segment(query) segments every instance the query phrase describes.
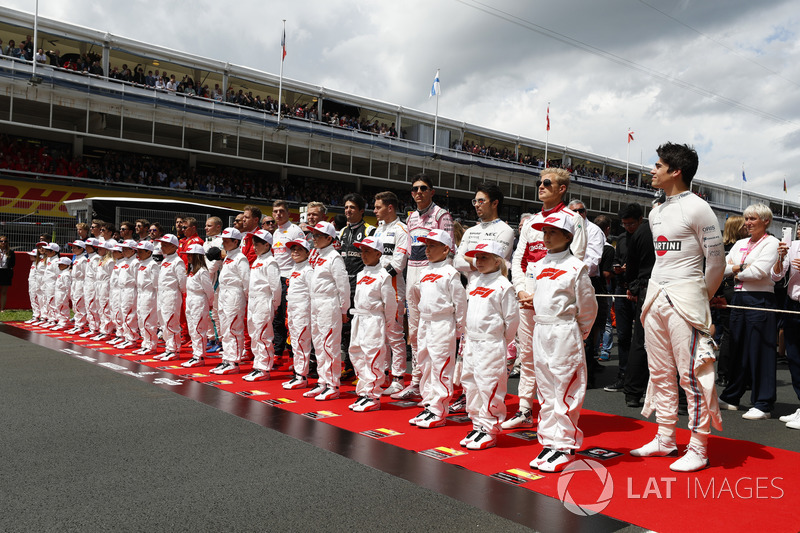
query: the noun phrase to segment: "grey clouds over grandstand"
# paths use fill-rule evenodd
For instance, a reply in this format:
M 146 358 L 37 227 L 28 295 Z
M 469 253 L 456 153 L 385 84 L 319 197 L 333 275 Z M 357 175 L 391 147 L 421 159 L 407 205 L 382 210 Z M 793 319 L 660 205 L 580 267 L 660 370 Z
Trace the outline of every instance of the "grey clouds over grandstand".
M 286 19 L 287 53 L 284 76 L 432 113 L 436 103 L 427 97 L 436 69 L 442 69 L 439 115 L 525 136 L 545 139 L 546 107 L 550 101 L 550 142 L 625 160 L 627 128 L 635 132 L 629 155 L 632 162 L 653 163 L 657 144 L 667 140 L 694 143 L 702 157 L 698 177 L 739 188 L 743 162 L 748 175 L 745 187 L 783 199 L 783 179 L 789 187 L 787 200 L 798 201 L 800 182 L 794 170 L 800 166 L 800 69 L 800 12 L 792 0 L 710 2 L 695 0 L 623 0 L 591 1 L 457 0 L 377 2 L 330 0 L 286 0 L 225 2 L 204 0 L 182 3 L 147 0 L 112 2 L 39 0 L 40 15 L 277 74 L 280 67 L 281 19 Z M 34 0 L 5 0 L 6 6 L 32 12 Z

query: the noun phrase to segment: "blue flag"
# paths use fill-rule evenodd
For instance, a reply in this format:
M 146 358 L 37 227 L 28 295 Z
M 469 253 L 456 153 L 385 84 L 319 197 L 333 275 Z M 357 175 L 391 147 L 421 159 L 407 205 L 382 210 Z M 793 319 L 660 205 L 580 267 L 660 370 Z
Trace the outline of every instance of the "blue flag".
M 435 78 L 430 91 L 429 98 L 440 94 L 441 90 L 440 87 L 439 74 L 439 70 L 437 70 Z
M 748 181 L 746 179 L 744 168 L 742 171 L 742 178 L 744 182 Z

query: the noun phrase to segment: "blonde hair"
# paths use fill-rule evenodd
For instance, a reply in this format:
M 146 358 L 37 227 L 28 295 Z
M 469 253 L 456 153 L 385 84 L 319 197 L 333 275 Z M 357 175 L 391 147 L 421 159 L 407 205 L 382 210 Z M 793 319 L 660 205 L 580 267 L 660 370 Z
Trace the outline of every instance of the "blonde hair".
M 563 185 L 566 187 L 565 192 L 568 190 L 570 182 L 570 175 L 568 171 L 564 169 L 560 168 L 549 167 L 544 169 L 540 172 L 540 178 L 544 179 L 545 176 L 550 175 L 554 176 L 555 180 L 558 185 Z
M 725 223 L 723 235 L 723 244 L 728 245 L 733 244 L 741 238 L 740 235 L 741 230 L 744 225 L 745 220 L 744 216 L 736 215 L 728 217 Z
M 454 219 L 453 224 L 453 235 L 454 247 L 456 248 L 460 245 L 462 237 L 465 232 L 465 228 L 461 223 Z

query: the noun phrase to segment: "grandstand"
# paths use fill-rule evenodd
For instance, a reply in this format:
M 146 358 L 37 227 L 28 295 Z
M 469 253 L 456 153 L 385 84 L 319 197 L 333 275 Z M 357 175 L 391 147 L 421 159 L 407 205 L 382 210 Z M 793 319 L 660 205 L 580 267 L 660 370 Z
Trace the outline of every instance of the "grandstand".
M 654 192 L 649 186 L 649 168 L 631 163 L 626 185 L 626 162 L 550 143 L 546 163 L 544 142 L 439 116 L 437 141 L 433 147 L 434 116 L 395 104 L 365 98 L 305 82 L 284 78 L 280 121 L 277 106 L 279 80 L 277 75 L 78 26 L 39 17 L 37 47 L 44 48 L 48 61 L 38 64 L 32 81 L 32 62 L 7 56 L 0 58 L 0 122 L 9 141 L 60 150 L 65 160 L 78 162 L 61 170 L 0 168 L 1 222 L 24 218 L 26 222 L 68 225 L 64 200 L 88 196 L 153 196 L 236 207 L 248 202 L 266 206 L 279 195 L 298 205 L 323 193 L 332 204 L 339 192 L 359 191 L 368 196 L 377 190 L 393 189 L 409 204 L 408 186 L 414 175 L 423 171 L 432 176 L 439 195 L 437 202 L 468 218 L 474 213 L 467 204 L 477 181 L 495 181 L 507 196 L 502 217 L 514 224 L 521 213 L 538 209 L 535 183 L 544 164 L 569 168 L 574 180 L 569 197 L 582 199 L 592 214 L 616 214 L 621 206 L 634 200 L 649 208 Z M 692 189 L 710 202 L 721 220 L 751 203 L 766 202 L 776 215 L 773 228 L 795 223 L 800 206 L 763 195 L 714 184 L 696 178 Z M 93 163 L 109 157 L 132 160 L 158 174 L 160 165 L 176 175 L 186 174 L 192 186 L 174 187 L 170 179 L 154 183 L 117 175 L 91 175 Z M 0 38 L 22 41 L 32 33 L 33 15 L 0 6 Z M 209 187 L 209 175 L 228 185 Z M 54 201 L 55 189 L 63 191 L 78 188 Z M 48 206 L 44 210 L 26 195 Z

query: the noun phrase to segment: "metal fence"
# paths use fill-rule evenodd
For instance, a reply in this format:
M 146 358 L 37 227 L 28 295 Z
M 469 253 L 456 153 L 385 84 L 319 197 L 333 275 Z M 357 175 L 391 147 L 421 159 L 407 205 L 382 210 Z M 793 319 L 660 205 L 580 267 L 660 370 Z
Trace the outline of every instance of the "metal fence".
M 179 215 L 186 217 L 194 217 L 197 221 L 197 230 L 200 237 L 205 239 L 205 221 L 213 215 L 208 213 L 194 212 L 164 209 L 165 210 L 151 209 L 145 209 L 126 207 L 117 207 L 115 224 L 118 230 L 120 224 L 125 221 L 133 223 L 138 219 L 145 219 L 150 223 L 158 222 L 165 233 L 175 233 L 175 217 Z M 223 227 L 225 222 L 223 219 Z
M 71 217 L 51 217 L 32 215 L 22 217 L 18 215 L 6 213 L 0 213 L 0 235 L 4 235 L 8 238 L 11 249 L 15 251 L 30 251 L 40 239 L 45 235 L 48 242 L 55 242 L 62 246 L 75 237 L 75 219 Z

